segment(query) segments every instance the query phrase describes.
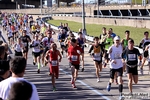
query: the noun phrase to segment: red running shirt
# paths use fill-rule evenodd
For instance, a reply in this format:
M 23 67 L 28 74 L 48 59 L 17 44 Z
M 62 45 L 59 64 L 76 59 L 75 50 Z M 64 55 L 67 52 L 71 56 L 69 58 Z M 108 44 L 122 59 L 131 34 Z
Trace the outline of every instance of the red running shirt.
M 50 54 L 49 58 L 51 63 L 50 62 L 50 66 L 58 66 L 58 50 L 55 51 L 49 50 L 49 54 Z
M 69 59 L 72 64 L 79 65 L 80 63 L 80 54 L 83 53 L 83 50 L 78 46 L 75 47 L 71 46 L 68 48 L 68 55 L 70 58 Z

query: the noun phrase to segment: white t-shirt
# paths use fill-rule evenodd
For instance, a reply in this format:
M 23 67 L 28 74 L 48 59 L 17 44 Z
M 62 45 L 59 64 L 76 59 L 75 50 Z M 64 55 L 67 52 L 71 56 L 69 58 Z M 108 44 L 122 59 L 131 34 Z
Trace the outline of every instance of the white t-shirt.
M 4 80 L 0 82 L 0 98 L 4 99 L 2 100 L 7 100 L 8 98 L 9 92 L 13 83 L 20 81 L 25 81 L 29 83 L 29 82 L 24 79 L 25 78 L 19 78 L 11 77 L 9 78 Z M 34 84 L 30 83 L 32 85 L 32 89 L 33 89 L 32 95 L 30 100 L 39 100 L 39 98 L 36 87 Z
M 111 61 L 110 62 L 110 68 L 113 69 L 118 69 L 122 67 L 123 67 L 122 56 L 123 50 L 121 45 L 120 44 L 117 48 L 115 45 L 112 45 L 109 49 L 108 51 L 110 51 L 111 48 L 112 51 L 109 55 L 109 56 L 111 60 L 115 60 L 116 62 L 116 64 Z
M 53 43 L 54 43 L 54 39 L 52 38 L 51 37 L 49 42 L 48 40 L 48 37 L 46 37 L 42 39 L 42 42 L 45 44 L 43 45 L 49 48 L 52 42 Z

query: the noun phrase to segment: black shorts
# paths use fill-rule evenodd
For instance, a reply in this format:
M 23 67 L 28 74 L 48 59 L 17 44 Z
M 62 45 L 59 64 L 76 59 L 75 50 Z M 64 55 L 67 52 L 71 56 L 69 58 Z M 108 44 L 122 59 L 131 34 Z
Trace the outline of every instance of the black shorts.
M 148 56 L 148 51 L 144 51 L 144 53 L 143 54 L 146 59 Z
M 75 69 L 79 70 L 80 66 L 78 63 L 77 65 L 70 62 L 69 65 L 70 66 L 74 66 L 75 68 Z
M 35 58 L 41 55 L 41 52 L 33 52 L 33 55 Z
M 35 36 L 36 32 L 36 31 L 32 31 L 32 32 Z
M 49 49 L 47 46 L 44 50 L 43 54 L 45 55 L 46 53 Z
M 23 56 L 22 52 L 17 52 L 15 49 L 15 56 Z
M 14 35 L 12 36 L 16 35 L 16 32 L 11 33 Z
M 13 40 L 13 36 L 9 37 L 8 36 L 8 41 L 10 41 L 11 37 Z
M 104 58 L 107 60 L 109 60 L 108 54 L 106 49 L 104 52 Z
M 61 45 L 61 48 L 68 48 L 64 45 Z
M 29 50 L 28 46 L 27 48 L 26 46 L 23 50 L 23 53 L 27 53 Z
M 102 60 L 99 61 L 95 60 L 93 60 L 99 64 L 103 63 L 102 62 Z
M 114 76 L 117 71 L 117 75 L 122 77 L 123 71 L 123 67 L 122 67 L 118 69 L 110 69 L 110 78 L 113 79 L 114 79 Z
M 128 66 L 126 66 L 126 69 L 127 73 L 132 73 L 132 75 L 138 75 L 138 67 L 136 66 L 133 68 L 132 68 Z

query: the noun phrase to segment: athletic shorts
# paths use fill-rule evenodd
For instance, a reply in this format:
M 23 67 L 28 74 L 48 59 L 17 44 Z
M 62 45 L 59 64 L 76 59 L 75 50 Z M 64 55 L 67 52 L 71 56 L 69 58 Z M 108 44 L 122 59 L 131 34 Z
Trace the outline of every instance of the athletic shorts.
M 44 50 L 43 54 L 44 53 L 45 56 L 46 52 L 50 49 L 46 47 Z
M 14 35 L 12 36 L 16 35 L 16 32 L 11 33 Z
M 36 31 L 32 31 L 32 32 L 35 36 L 36 32 Z
M 123 67 L 120 68 L 116 69 L 110 69 L 110 78 L 113 79 L 114 79 L 114 76 L 117 71 L 117 75 L 122 77 L 123 71 Z
M 109 60 L 108 54 L 106 49 L 104 52 L 104 58 L 107 60 Z
M 102 60 L 99 61 L 95 60 L 93 60 L 99 64 L 103 63 L 102 62 Z
M 51 66 L 50 64 L 50 74 L 53 75 L 54 74 L 57 79 L 59 76 L 59 67 L 57 66 Z
M 41 52 L 33 52 L 33 55 L 36 59 L 36 57 L 40 56 Z
M 27 48 L 26 46 L 23 51 L 23 53 L 27 53 L 29 50 L 28 46 Z
M 69 65 L 70 66 L 74 66 L 75 68 L 75 69 L 79 70 L 80 66 L 79 64 L 74 64 L 70 62 Z
M 17 52 L 15 49 L 15 56 L 23 56 L 22 52 Z
M 148 56 L 148 51 L 144 51 L 144 53 L 143 54 L 146 59 Z
M 9 37 L 8 36 L 8 41 L 10 41 L 11 37 L 13 40 L 13 36 Z
M 131 73 L 133 75 L 138 75 L 138 67 L 136 66 L 133 68 L 132 68 L 128 66 L 126 66 L 126 69 L 127 73 Z

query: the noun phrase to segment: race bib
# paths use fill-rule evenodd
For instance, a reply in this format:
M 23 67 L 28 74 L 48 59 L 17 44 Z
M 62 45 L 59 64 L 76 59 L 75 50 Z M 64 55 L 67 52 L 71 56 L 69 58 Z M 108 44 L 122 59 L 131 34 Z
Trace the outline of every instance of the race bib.
M 97 58 L 99 58 L 100 57 L 100 53 L 94 53 L 94 57 Z
M 74 55 L 72 55 L 71 58 L 72 61 L 77 61 L 77 59 L 78 57 Z
M 64 42 L 59 43 L 62 45 L 64 45 Z
M 135 61 L 136 59 L 136 55 L 134 54 L 128 54 L 128 61 Z
M 51 61 L 52 66 L 58 66 L 58 62 L 56 61 Z
M 114 56 L 114 59 L 121 59 L 121 54 L 116 52 Z
M 24 46 L 27 47 L 27 43 L 23 43 Z
M 94 58 L 93 59 L 98 61 L 102 60 L 101 59 L 100 53 L 94 53 Z

